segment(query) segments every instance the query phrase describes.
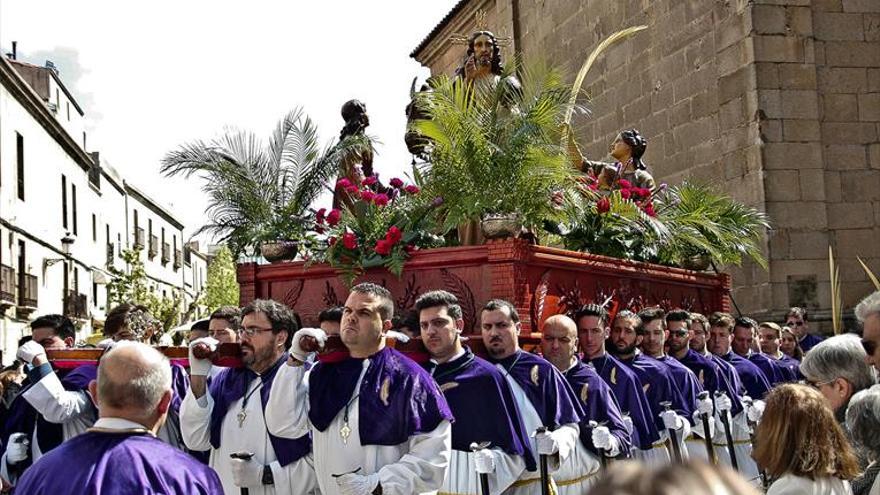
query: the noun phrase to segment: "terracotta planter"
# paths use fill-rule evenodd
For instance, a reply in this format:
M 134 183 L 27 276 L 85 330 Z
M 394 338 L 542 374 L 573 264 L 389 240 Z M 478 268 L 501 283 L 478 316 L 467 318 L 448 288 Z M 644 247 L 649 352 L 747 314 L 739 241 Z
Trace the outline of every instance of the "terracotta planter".
M 298 250 L 298 243 L 294 241 L 274 241 L 261 244 L 260 248 L 261 254 L 265 259 L 271 263 L 276 263 L 285 260 L 291 260 L 296 257 Z
M 481 223 L 481 227 L 483 234 L 486 239 L 495 239 L 515 237 L 522 231 L 522 224 L 517 214 L 490 214 L 483 217 Z

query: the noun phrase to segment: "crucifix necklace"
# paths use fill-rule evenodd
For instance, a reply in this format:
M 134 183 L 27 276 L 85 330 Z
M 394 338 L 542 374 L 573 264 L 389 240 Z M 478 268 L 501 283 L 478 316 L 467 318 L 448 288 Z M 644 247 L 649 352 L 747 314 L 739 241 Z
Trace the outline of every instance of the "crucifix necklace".
M 349 408 L 352 403 L 356 400 L 360 393 L 356 393 L 350 400 L 346 405 L 343 417 L 343 424 L 340 430 L 340 435 L 342 439 L 344 444 L 347 444 L 348 437 L 352 434 L 352 430 L 349 425 Z
M 246 408 L 248 400 L 262 385 L 262 380 L 260 380 L 258 384 L 249 392 L 243 397 L 241 408 L 237 415 L 238 425 L 241 429 L 245 420 L 247 416 Z

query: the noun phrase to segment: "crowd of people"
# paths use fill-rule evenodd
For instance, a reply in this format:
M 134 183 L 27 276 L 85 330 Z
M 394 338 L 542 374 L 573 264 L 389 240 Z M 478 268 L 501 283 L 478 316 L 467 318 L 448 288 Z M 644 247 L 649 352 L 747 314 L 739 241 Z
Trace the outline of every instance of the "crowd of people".
M 31 339 L 18 348 L 18 363 L 0 373 L 2 424 L 0 470 L 4 490 L 22 494 L 86 493 L 411 494 L 540 494 L 547 484 L 557 494 L 794 493 L 875 495 L 880 492 L 880 386 L 875 385 L 880 357 L 880 291 L 869 296 L 855 309 L 863 332 L 823 338 L 812 332 L 806 310 L 792 307 L 782 325 L 723 313 L 707 315 L 655 307 L 609 315 L 603 307 L 590 303 L 571 315 L 555 315 L 543 322 L 541 347 L 529 353 L 520 346 L 521 323 L 516 307 L 503 299 L 487 301 L 478 316 L 479 335 L 464 335 L 463 310 L 453 294 L 439 290 L 421 294 L 411 315 L 395 319 L 392 295 L 381 286 L 365 283 L 353 287 L 344 305 L 321 312 L 319 328 L 302 328 L 293 310 L 274 300 L 255 300 L 243 308 L 222 307 L 190 334 L 189 369 L 176 364 L 149 345 L 154 326 L 147 309 L 125 303 L 108 313 L 101 360 L 69 369 L 48 360 L 47 352 L 74 346 L 74 324 L 59 314 L 34 319 Z M 400 342 L 418 334 L 428 359 L 416 360 L 385 343 L 392 333 Z M 238 343 L 242 366 L 220 367 L 210 360 L 222 343 Z M 330 339 L 342 340 L 343 351 L 323 352 Z

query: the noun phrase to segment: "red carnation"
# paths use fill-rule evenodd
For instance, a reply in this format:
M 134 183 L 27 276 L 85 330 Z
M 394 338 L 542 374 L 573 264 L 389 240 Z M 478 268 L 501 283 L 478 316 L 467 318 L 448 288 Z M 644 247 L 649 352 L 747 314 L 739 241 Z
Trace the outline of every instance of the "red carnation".
M 333 226 L 337 225 L 339 223 L 341 215 L 341 211 L 338 209 L 332 209 L 326 217 L 326 221 L 328 225 Z
M 390 181 L 390 185 L 393 187 L 397 188 L 401 188 L 404 184 L 404 182 L 399 178 L 392 178 Z
M 378 180 L 375 176 L 370 176 L 366 178 L 362 181 L 362 185 L 367 186 L 375 184 Z
M 626 200 L 630 198 L 633 190 L 631 189 L 621 189 L 620 192 L 622 198 Z
M 325 220 L 326 208 L 320 208 L 316 213 L 316 223 L 319 224 L 323 224 Z
M 342 240 L 344 247 L 350 250 L 354 250 L 358 247 L 357 236 L 353 233 L 347 232 L 342 235 Z
M 420 188 L 414 185 L 408 185 L 404 188 L 407 193 L 412 194 L 416 194 L 420 192 Z
M 610 201 L 607 197 L 603 197 L 596 202 L 596 205 L 598 213 L 601 214 L 607 213 L 611 209 Z
M 327 239 L 328 244 L 331 246 L 335 245 L 337 241 L 337 238 L 334 236 L 332 236 Z
M 652 203 L 648 203 L 643 209 L 648 216 L 655 217 L 656 215 L 653 204 Z
M 353 185 L 349 179 L 345 178 L 342 178 L 337 181 L 336 188 L 339 189 L 346 189 L 351 186 Z
M 375 195 L 372 191 L 366 190 L 364 190 L 360 192 L 360 196 L 363 201 L 369 202 L 373 201 L 375 197 Z
M 391 244 L 395 244 L 400 241 L 402 237 L 402 233 L 400 229 L 395 226 L 391 226 L 388 230 L 386 234 L 386 238 Z
M 378 206 L 384 206 L 388 204 L 389 200 L 388 196 L 380 193 L 381 194 L 374 194 L 373 199 L 374 203 Z
M 628 180 L 624 179 L 620 179 L 619 182 L 619 187 L 622 189 L 628 189 L 632 188 L 632 185 Z
M 383 239 L 377 241 L 374 249 L 376 253 L 382 256 L 386 256 L 390 254 L 392 248 L 392 244 L 387 240 Z
M 353 185 L 348 185 L 350 186 L 345 187 L 345 191 L 350 194 L 354 195 L 358 194 L 359 190 L 357 186 Z

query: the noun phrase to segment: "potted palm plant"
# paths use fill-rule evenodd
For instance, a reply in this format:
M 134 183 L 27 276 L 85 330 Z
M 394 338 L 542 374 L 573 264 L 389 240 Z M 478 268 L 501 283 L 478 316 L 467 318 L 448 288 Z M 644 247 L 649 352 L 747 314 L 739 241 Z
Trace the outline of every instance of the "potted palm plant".
M 167 176 L 182 175 L 187 178 L 195 174 L 206 180 L 202 188 L 209 198 L 207 212 L 211 220 L 195 233 L 207 232 L 219 236 L 219 241 L 228 245 L 235 256 L 261 254 L 269 261 L 291 259 L 315 242 L 311 204 L 337 173 L 340 162 L 372 146 L 370 139 L 364 135 L 352 136 L 322 149 L 318 143 L 316 125 L 298 108 L 288 113 L 277 125 L 268 143 L 264 145 L 253 133 L 236 130 L 209 141 L 194 141 L 168 153 L 162 160 L 161 172 Z

